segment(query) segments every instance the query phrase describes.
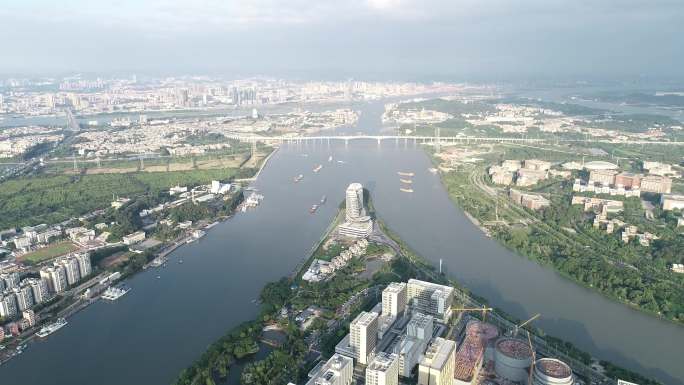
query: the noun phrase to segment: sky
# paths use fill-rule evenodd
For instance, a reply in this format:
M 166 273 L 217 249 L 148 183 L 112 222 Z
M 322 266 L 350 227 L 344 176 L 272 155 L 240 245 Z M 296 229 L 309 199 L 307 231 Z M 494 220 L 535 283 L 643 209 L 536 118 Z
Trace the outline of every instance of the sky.
M 684 80 L 684 0 L 274 0 L 2 0 L 0 6 L 0 73 L 34 74 L 68 72 L 135 72 L 153 74 L 197 74 L 290 75 L 296 77 L 338 77 L 455 80 L 496 80 L 550 78 L 562 79 L 659 78 Z

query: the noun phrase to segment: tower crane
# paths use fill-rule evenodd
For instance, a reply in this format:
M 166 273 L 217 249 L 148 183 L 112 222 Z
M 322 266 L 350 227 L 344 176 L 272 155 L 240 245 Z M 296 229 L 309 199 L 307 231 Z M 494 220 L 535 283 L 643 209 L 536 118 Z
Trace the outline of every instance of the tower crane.
M 490 311 L 493 311 L 493 309 L 489 307 L 485 307 L 484 305 L 480 308 L 456 308 L 452 307 L 452 310 L 461 311 L 475 311 L 482 312 L 483 322 L 486 321 L 486 313 Z
M 541 316 L 541 315 L 542 314 L 538 313 L 536 314 L 527 320 L 520 324 L 515 326 L 515 330 L 513 335 L 514 337 L 517 336 L 519 329 Z

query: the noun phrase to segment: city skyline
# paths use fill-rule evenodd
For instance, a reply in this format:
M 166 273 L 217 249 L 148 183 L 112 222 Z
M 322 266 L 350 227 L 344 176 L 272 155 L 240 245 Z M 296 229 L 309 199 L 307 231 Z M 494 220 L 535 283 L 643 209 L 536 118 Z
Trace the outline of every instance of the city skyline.
M 684 9 L 680 2 L 665 0 L 646 3 L 635 1 L 605 1 L 601 3 L 529 0 L 515 4 L 500 0 L 480 2 L 470 0 L 455 2 L 435 0 L 426 3 L 409 0 L 376 0 L 345 2 L 318 2 L 313 6 L 307 2 L 266 0 L 246 4 L 209 1 L 195 2 L 122 1 L 96 4 L 75 0 L 56 5 L 42 0 L 6 2 L 0 16 L 7 21 L 0 25 L 0 33 L 13 38 L 6 41 L 5 50 L 12 53 L 0 65 L 0 74 L 33 74 L 75 72 L 135 72 L 153 74 L 208 73 L 236 75 L 270 74 L 304 78 L 318 77 L 345 78 L 483 80 L 659 78 L 681 80 L 683 75 L 677 65 L 684 57 L 676 38 L 684 31 L 680 22 Z

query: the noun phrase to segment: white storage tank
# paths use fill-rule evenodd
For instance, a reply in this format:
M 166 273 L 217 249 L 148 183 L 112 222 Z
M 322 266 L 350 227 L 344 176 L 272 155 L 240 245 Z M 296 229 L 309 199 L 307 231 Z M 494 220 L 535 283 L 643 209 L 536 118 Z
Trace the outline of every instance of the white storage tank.
M 515 338 L 505 337 L 496 341 L 495 348 L 495 371 L 498 376 L 511 381 L 522 383 L 526 383 L 529 376 L 529 368 L 532 362 L 532 352 L 527 341 Z
M 549 358 L 543 358 L 536 361 L 533 376 L 533 385 L 572 385 L 574 382 L 573 374 L 571 368 L 565 363 L 557 359 Z

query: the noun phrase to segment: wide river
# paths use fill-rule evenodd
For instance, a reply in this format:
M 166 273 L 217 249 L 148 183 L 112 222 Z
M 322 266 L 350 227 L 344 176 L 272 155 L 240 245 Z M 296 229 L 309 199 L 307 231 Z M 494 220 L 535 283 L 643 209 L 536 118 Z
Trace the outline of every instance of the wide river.
M 283 146 L 272 159 L 255 184 L 266 197 L 259 209 L 235 217 L 215 227 L 199 242 L 181 247 L 172 254 L 168 267 L 140 273 L 128 281 L 133 291 L 114 303 L 99 302 L 70 318 L 69 325 L 45 340 L 32 343 L 24 354 L 0 367 L 0 385 L 112 385 L 131 384 L 164 385 L 171 383 L 180 371 L 201 355 L 208 345 L 232 327 L 255 316 L 258 307 L 253 302 L 264 284 L 290 273 L 320 237 L 333 217 L 349 182 L 360 182 L 370 189 L 379 216 L 415 250 L 435 263 L 442 259 L 449 274 L 494 305 L 523 320 L 536 313 L 543 315 L 535 324 L 550 334 L 570 341 L 597 356 L 657 378 L 667 384 L 684 384 L 684 328 L 644 315 L 579 286 L 548 269 L 510 252 L 482 234 L 450 200 L 438 177 L 428 172 L 430 160 L 420 148 L 387 142 L 380 146 L 371 141 L 336 145 Z M 377 133 L 380 129 L 381 102 L 359 105 L 364 112 L 358 126 L 350 131 Z M 400 192 L 397 171 L 415 171 L 413 194 Z M 329 202 L 313 215 L 307 209 L 326 194 Z M 291 179 L 299 173 L 305 174 L 302 182 L 295 184 Z M 317 163 L 325 166 L 318 174 L 311 171 Z

